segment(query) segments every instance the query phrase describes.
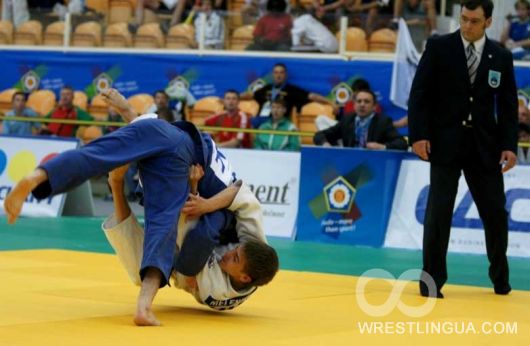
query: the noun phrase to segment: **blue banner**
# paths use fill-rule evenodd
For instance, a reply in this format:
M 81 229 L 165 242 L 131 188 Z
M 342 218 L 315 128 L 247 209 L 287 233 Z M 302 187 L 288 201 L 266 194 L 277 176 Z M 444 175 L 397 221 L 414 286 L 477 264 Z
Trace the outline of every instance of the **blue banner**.
M 274 64 L 281 62 L 287 66 L 289 82 L 334 100 L 336 90 L 345 84 L 349 86 L 355 78 L 367 78 L 378 97 L 384 111 L 396 119 L 405 113 L 391 104 L 389 100 L 390 79 L 392 67 L 392 62 L 333 59 L 278 58 L 247 56 L 209 56 L 168 54 L 89 52 L 33 51 L 6 50 L 1 52 L 0 61 L 3 73 L 0 82 L 0 91 L 15 87 L 28 91 L 39 89 L 51 89 L 58 95 L 62 85 L 69 85 L 78 90 L 85 91 L 90 98 L 102 88 L 112 86 L 127 96 L 139 93 L 153 93 L 157 90 L 171 87 L 186 88 L 196 100 L 206 96 L 222 96 L 226 89 L 235 89 L 241 92 L 258 87 L 272 80 L 271 70 Z
M 356 149 L 307 147 L 302 149 L 300 197 L 296 239 L 344 244 L 381 247 L 384 241 L 400 165 L 407 153 L 388 151 L 372 151 Z

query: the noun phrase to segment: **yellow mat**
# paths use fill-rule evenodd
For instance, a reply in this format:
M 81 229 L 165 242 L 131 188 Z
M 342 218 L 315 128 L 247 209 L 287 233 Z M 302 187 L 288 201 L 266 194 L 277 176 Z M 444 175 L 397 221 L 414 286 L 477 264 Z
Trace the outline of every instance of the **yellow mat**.
M 328 345 L 413 345 L 418 344 L 439 345 L 530 345 L 530 292 L 515 291 L 508 296 L 495 296 L 490 289 L 449 285 L 444 288 L 445 300 L 437 300 L 433 310 L 421 318 L 407 316 L 397 307 L 388 315 L 377 317 L 359 307 L 356 294 L 357 278 L 349 276 L 282 271 L 270 285 L 258 290 L 248 301 L 234 311 L 217 312 L 201 306 L 187 293 L 173 288 L 163 288 L 155 300 L 155 314 L 164 323 L 162 327 L 135 327 L 132 322 L 138 288 L 129 283 L 115 256 L 103 254 L 48 250 L 0 252 L 0 345 L 18 346 L 43 345 L 128 345 Z M 382 304 L 388 299 L 393 286 L 386 280 L 373 280 L 367 284 L 365 298 L 370 305 Z M 400 296 L 402 303 L 412 307 L 424 304 L 427 300 L 417 295 L 417 283 L 408 283 Z

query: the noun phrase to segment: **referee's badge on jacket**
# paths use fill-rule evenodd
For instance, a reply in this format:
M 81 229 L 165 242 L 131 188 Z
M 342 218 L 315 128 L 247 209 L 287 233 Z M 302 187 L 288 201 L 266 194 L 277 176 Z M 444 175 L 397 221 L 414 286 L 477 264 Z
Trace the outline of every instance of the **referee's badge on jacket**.
M 496 71 L 492 70 L 489 70 L 488 80 L 488 84 L 493 88 L 498 88 L 499 84 L 500 86 L 501 76 L 501 72 Z

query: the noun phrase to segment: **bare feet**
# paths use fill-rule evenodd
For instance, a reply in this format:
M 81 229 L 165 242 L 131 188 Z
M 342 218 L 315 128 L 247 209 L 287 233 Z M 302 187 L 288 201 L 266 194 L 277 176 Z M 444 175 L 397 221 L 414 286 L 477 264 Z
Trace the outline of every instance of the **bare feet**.
M 142 308 L 139 307 L 135 315 L 133 320 L 136 325 L 139 326 L 160 326 L 161 324 L 157 319 L 154 314 L 150 309 L 146 307 Z
M 47 175 L 45 171 L 41 169 L 37 169 L 33 172 L 20 180 L 7 196 L 4 202 L 4 206 L 7 216 L 9 224 L 14 224 L 21 212 L 23 204 L 26 199 L 33 189 L 43 182 L 47 180 Z

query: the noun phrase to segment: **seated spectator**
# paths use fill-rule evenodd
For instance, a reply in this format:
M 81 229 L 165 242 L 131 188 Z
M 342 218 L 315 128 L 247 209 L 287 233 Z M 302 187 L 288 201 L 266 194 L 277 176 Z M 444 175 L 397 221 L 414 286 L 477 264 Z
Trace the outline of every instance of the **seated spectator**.
M 146 9 L 150 10 L 154 12 L 169 12 L 174 10 L 173 15 L 171 22 L 171 25 L 179 23 L 182 15 L 185 9 L 189 2 L 188 0 L 136 0 L 135 21 L 137 26 L 144 24 L 145 11 Z
M 300 136 L 292 136 L 269 134 L 260 134 L 262 133 L 256 135 L 254 143 L 254 148 L 270 150 L 298 151 L 300 148 Z M 258 128 L 262 130 L 298 131 L 295 125 L 285 117 L 287 109 L 285 100 L 280 99 L 272 101 L 271 113 L 271 117 Z
M 170 108 L 169 95 L 163 90 L 158 90 L 153 94 L 154 103 L 147 111 L 147 113 L 155 113 L 159 115 L 159 117 L 169 122 L 172 122 L 176 120 L 175 112 L 173 112 Z
M 245 0 L 245 4 L 241 7 L 241 14 L 243 18 L 243 23 L 247 24 L 251 24 L 256 22 L 261 17 L 266 14 L 268 0 Z
M 74 94 L 73 88 L 69 86 L 64 86 L 60 92 L 60 98 L 56 108 L 46 116 L 46 118 L 53 119 L 83 120 L 88 121 L 94 120 L 92 116 L 85 111 L 73 104 Z M 55 123 L 50 123 L 46 126 L 43 126 L 41 130 L 41 134 L 50 134 L 63 137 L 75 137 L 78 127 L 78 125 Z
M 224 21 L 218 13 L 212 9 L 212 0 L 202 0 L 201 12 L 196 17 L 194 21 L 195 33 L 196 37 L 195 39 L 197 43 L 201 40 L 202 32 L 202 21 L 205 20 L 204 41 L 204 47 L 207 49 L 223 49 L 224 43 L 224 34 L 225 28 Z
M 335 125 L 339 121 L 346 115 L 355 113 L 355 98 L 357 93 L 362 90 L 371 90 L 370 84 L 367 80 L 360 78 L 356 78 L 353 82 L 351 86 L 352 96 L 349 100 L 335 108 L 335 118 L 337 119 L 332 119 L 327 116 L 323 115 L 319 116 L 315 119 L 315 123 L 318 130 L 323 130 L 330 127 Z M 377 102 L 375 108 L 376 113 L 382 113 L 382 108 Z
M 247 115 L 239 110 L 239 94 L 234 90 L 227 90 L 224 95 L 224 112 L 210 117 L 205 120 L 205 125 L 208 126 L 235 128 L 250 128 L 250 123 Z M 214 140 L 219 147 L 238 148 L 251 148 L 250 133 L 221 131 L 213 135 Z
M 338 42 L 335 36 L 321 23 L 310 14 L 302 10 L 295 10 L 294 13 L 295 18 L 292 31 L 292 38 L 293 48 L 300 46 L 314 46 L 316 50 L 326 53 L 336 53 L 338 50 Z
M 247 50 L 283 51 L 289 51 L 291 47 L 291 38 L 292 20 L 291 15 L 285 12 L 287 6 L 285 0 L 268 0 L 267 5 L 267 14 L 260 18 L 257 23 L 254 30 L 254 41 L 247 48 Z
M 518 151 L 517 155 L 518 163 L 523 164 L 530 164 L 530 148 L 528 147 L 530 144 L 530 126 L 520 123 L 519 126 L 519 144 L 527 145 L 525 147 L 521 146 L 518 147 Z
M 437 34 L 437 17 L 435 4 L 435 0 L 395 0 L 394 5 L 394 17 L 396 21 L 398 17 L 403 17 L 406 21 L 408 25 L 420 25 L 425 24 L 426 28 L 426 32 L 430 35 Z
M 312 8 L 315 12 L 315 16 L 320 22 L 331 30 L 336 31 L 340 28 L 339 20 L 340 22 L 340 17 L 344 15 L 344 8 L 348 0 L 313 0 L 313 4 Z
M 248 99 L 253 97 L 260 105 L 260 109 L 257 117 L 252 118 L 252 127 L 257 128 L 269 118 L 271 113 L 271 102 L 277 99 L 283 99 L 286 103 L 287 107 L 287 118 L 291 115 L 294 107 L 299 111 L 306 104 L 312 101 L 327 104 L 331 103 L 328 99 L 321 95 L 309 92 L 293 84 L 287 83 L 287 69 L 285 65 L 281 63 L 274 64 L 272 73 L 273 77 L 273 83 L 266 85 L 252 94 L 248 92 L 242 95 L 242 98 Z
M 512 51 L 514 59 L 523 59 L 530 54 L 530 3 L 526 0 L 519 0 L 515 3 L 516 17 L 511 16 L 508 18 L 508 22 L 501 36 L 501 43 L 508 49 Z
M 362 90 L 357 93 L 356 98 L 356 111 L 354 115 L 344 117 L 335 125 L 325 130 L 316 133 L 313 140 L 316 145 L 330 146 L 337 144 L 340 139 L 345 147 L 352 147 L 372 149 L 384 149 L 407 150 L 407 143 L 394 127 L 390 118 L 384 115 L 375 112 L 376 100 L 375 94 L 369 90 Z
M 526 107 L 528 106 L 520 104 L 518 108 L 518 122 L 530 126 L 530 110 Z
M 358 26 L 363 27 L 368 37 L 374 29 L 375 21 L 379 11 L 380 7 L 385 6 L 384 2 L 379 0 L 351 0 L 346 7 L 347 11 L 353 15 L 353 21 L 352 26 Z
M 11 21 L 16 28 L 25 22 L 30 21 L 30 16 L 28 8 L 28 4 L 26 0 L 3 0 L 2 5 L 2 15 L 1 19 L 7 21 Z
M 37 122 L 29 122 L 5 120 L 3 123 L 3 134 L 7 135 L 30 136 L 37 133 L 37 130 L 41 128 L 41 124 Z M 21 117 L 36 118 L 38 117 L 37 113 L 30 108 L 26 107 L 26 98 L 24 92 L 15 92 L 12 97 L 12 103 L 13 109 L 6 113 L 6 117 Z

